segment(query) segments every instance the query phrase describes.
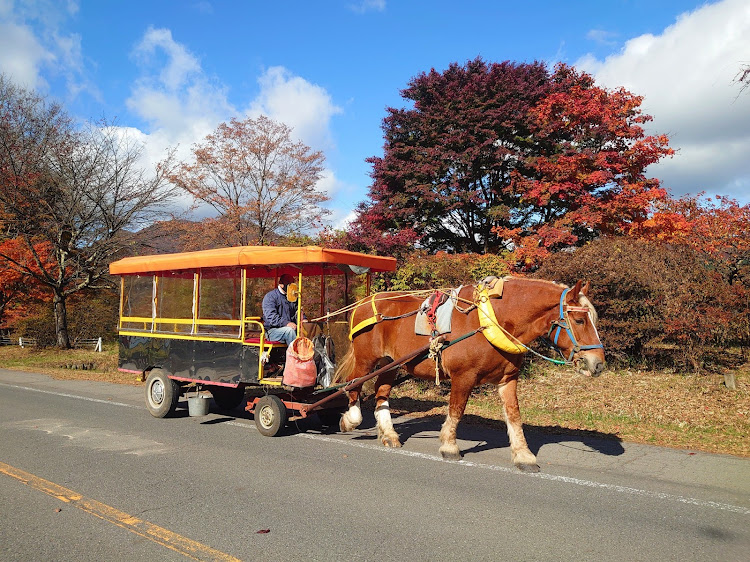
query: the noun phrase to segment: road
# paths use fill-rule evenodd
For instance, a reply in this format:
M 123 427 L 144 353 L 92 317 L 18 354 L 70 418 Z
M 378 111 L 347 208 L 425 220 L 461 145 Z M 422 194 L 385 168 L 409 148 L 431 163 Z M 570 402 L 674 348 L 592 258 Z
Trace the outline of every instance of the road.
M 527 435 L 543 471 L 536 475 L 522 474 L 511 465 L 507 437 L 499 431 L 464 424 L 458 428 L 463 461 L 447 463 L 439 458 L 437 437 L 442 419 L 395 419 L 405 447 L 394 451 L 377 444 L 373 418 L 366 418 L 361 429 L 351 434 L 323 433 L 314 418 L 276 438 L 261 437 L 250 415 L 239 410 L 229 413 L 213 408 L 206 417 L 189 417 L 182 407 L 174 419 L 153 419 L 144 407 L 141 387 L 81 381 L 57 381 L 45 376 L 0 369 L 0 559 L 73 561 L 166 560 L 448 560 L 747 560 L 750 549 L 750 459 L 622 443 L 616 441 L 537 433 Z

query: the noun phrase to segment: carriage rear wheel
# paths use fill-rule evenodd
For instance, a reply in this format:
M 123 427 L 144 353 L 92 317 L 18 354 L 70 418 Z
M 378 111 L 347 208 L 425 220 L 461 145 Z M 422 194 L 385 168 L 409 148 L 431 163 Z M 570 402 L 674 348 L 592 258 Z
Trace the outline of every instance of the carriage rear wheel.
M 169 378 L 166 372 L 161 369 L 156 368 L 151 370 L 146 381 L 145 395 L 147 408 L 153 417 L 163 418 L 171 415 L 175 412 L 181 392 L 181 388 L 177 382 Z
M 287 410 L 281 399 L 274 395 L 266 395 L 259 399 L 254 411 L 254 416 L 257 429 L 263 436 L 275 436 L 285 427 L 287 420 Z
M 245 396 L 245 389 L 242 387 L 236 388 L 215 386 L 210 389 L 215 403 L 220 408 L 224 410 L 232 410 L 238 407 L 242 402 Z

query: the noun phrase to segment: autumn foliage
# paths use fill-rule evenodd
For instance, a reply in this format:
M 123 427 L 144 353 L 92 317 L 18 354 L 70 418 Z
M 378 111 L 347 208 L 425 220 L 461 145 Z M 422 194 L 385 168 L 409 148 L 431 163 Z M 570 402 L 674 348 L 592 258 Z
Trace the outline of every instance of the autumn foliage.
M 621 89 L 612 91 L 596 86 L 591 76 L 561 64 L 551 73 L 543 63 L 486 63 L 479 58 L 462 66 L 453 63 L 443 74 L 434 70 L 414 77 L 401 95 L 413 104 L 413 109 L 389 109 L 383 124 L 385 139 L 384 156 L 367 159 L 373 166 L 369 200 L 358 207 L 358 218 L 349 231 L 355 241 L 382 252 L 415 241 L 428 250 L 486 253 L 515 250 L 519 270 L 533 269 L 549 254 L 570 245 L 579 245 L 602 234 L 622 233 L 647 219 L 650 207 L 668 196 L 656 180 L 645 176 L 646 167 L 673 153 L 665 136 L 645 136 L 643 125 L 652 118 L 640 112 L 641 98 Z
M 261 245 L 278 242 L 279 238 L 322 227 L 322 218 L 328 212 L 319 206 L 329 198 L 316 187 L 323 171 L 324 155 L 291 138 L 292 129 L 261 115 L 256 119 L 232 120 L 221 124 L 200 142 L 193 146 L 191 161 L 180 164 L 170 176 L 171 182 L 192 196 L 196 207 L 202 204 L 211 207 L 217 214 L 200 222 L 188 223 L 183 221 L 180 226 L 186 239 L 185 248 L 190 250 L 239 245 Z
M 16 268 L 0 265 L 0 328 L 14 326 L 18 320 L 27 315 L 29 307 L 43 301 L 44 293 L 43 287 L 37 282 L 33 276 Z M 9 239 L 0 243 L 0 255 L 7 255 L 21 263 L 27 262 L 30 256 L 25 247 L 19 239 Z M 40 245 L 37 249 L 38 254 L 44 255 L 48 252 Z M 31 267 L 36 267 L 32 262 Z
M 728 282 L 722 273 L 723 266 L 721 256 L 688 245 L 625 237 L 602 237 L 571 253 L 558 253 L 550 257 L 534 275 L 571 284 L 581 278 L 591 280 L 593 298 L 600 316 L 600 334 L 610 359 L 617 363 L 655 364 L 699 371 L 709 362 L 722 362 L 722 351 L 732 347 L 749 345 L 748 323 L 750 316 L 747 285 Z

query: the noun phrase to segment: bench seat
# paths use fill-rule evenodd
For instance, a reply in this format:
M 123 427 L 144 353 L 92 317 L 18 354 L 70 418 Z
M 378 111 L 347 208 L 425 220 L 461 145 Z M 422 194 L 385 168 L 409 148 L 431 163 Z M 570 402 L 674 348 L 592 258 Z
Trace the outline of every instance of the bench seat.
M 264 345 L 271 345 L 286 346 L 286 343 L 279 341 L 264 339 Z M 260 337 L 247 337 L 244 341 L 245 343 L 256 344 L 260 344 Z

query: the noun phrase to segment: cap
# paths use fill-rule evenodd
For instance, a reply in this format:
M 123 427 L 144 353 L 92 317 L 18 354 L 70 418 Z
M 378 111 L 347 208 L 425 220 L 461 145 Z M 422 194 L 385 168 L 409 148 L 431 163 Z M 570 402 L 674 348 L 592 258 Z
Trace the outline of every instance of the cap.
M 292 275 L 288 274 L 282 274 L 279 279 L 279 284 L 286 286 L 294 282 L 294 278 Z

